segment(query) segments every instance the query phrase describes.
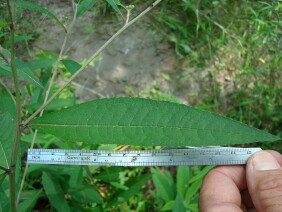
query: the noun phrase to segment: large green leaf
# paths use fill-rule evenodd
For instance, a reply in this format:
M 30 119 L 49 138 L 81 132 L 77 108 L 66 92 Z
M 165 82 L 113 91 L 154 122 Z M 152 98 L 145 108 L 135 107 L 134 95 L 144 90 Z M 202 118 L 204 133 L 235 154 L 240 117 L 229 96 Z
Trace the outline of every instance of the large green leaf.
M 239 122 L 210 112 L 200 110 L 180 104 L 136 98 L 110 98 L 108 99 L 100 99 L 78 105 L 56 112 L 45 115 L 40 118 L 34 119 L 30 124 L 31 127 L 47 132 L 67 141 L 74 142 L 97 143 L 142 145 L 181 146 L 203 146 L 233 144 L 248 143 L 260 141 L 275 141 L 281 139 L 264 131 L 250 127 Z
M 20 0 L 16 2 L 17 6 L 22 8 L 35 11 L 39 12 L 43 14 L 45 14 L 54 20 L 66 31 L 67 31 L 66 28 L 55 15 L 48 10 L 34 3 L 29 1 L 24 1 Z

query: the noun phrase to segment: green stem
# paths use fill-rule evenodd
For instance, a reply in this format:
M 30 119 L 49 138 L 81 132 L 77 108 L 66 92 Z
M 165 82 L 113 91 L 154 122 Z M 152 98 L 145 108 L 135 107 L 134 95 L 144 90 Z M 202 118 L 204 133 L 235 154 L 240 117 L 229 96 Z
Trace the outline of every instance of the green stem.
M 44 100 L 44 104 L 48 100 L 49 94 L 51 90 L 53 84 L 55 80 L 56 75 L 57 75 L 59 63 L 60 63 L 63 56 L 63 51 L 64 53 L 66 43 L 71 29 L 75 23 L 76 19 L 77 11 L 77 6 L 73 0 L 72 3 L 74 11 L 73 19 L 70 25 L 67 30 L 59 55 L 54 70 L 52 71 L 52 75 L 48 88 L 47 88 Z M 16 206 L 18 209 L 18 205 L 20 200 L 21 193 L 24 185 L 25 178 L 28 170 L 28 162 L 25 167 L 18 194 L 16 202 Z M 38 131 L 37 129 L 34 133 L 30 149 L 34 149 L 33 148 Z M 44 108 L 40 113 L 39 117 L 40 116 L 42 116 L 44 112 Z
M 15 134 L 14 141 L 12 149 L 12 155 L 10 165 L 11 172 L 9 172 L 10 192 L 10 202 L 11 210 L 12 212 L 16 211 L 16 206 L 15 195 L 16 191 L 15 186 L 15 170 L 19 144 L 20 136 L 21 111 L 20 92 L 19 83 L 16 69 L 15 60 L 15 53 L 14 48 L 15 50 L 14 35 L 14 27 L 13 18 L 10 5 L 10 1 L 6 0 L 7 4 L 8 14 L 10 21 L 10 28 L 11 50 L 11 66 L 13 77 L 14 85 L 16 96 L 16 121 Z
M 74 80 L 91 62 L 117 37 L 125 30 L 143 16 L 157 5 L 162 0 L 156 0 L 152 5 L 147 8 L 141 13 L 136 17 L 130 21 L 121 28 L 106 42 L 94 53 L 78 71 L 70 78 L 69 79 L 62 87 L 58 89 L 56 93 L 48 99 L 46 103 L 44 104 L 37 110 L 27 119 L 21 124 L 24 126 L 25 126 L 36 116 L 48 105 L 61 93 L 64 88 Z

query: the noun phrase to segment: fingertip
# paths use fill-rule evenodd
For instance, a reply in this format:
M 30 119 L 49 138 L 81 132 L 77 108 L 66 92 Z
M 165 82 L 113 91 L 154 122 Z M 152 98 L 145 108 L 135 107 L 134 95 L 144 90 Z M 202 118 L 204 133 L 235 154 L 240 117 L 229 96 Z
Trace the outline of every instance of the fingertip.
M 262 151 L 258 151 L 251 156 L 247 163 L 247 170 L 251 171 L 256 170 L 269 170 L 276 169 L 280 168 L 280 164 L 279 164 L 274 156 L 273 157 L 274 152 Z
M 265 150 L 265 151 L 270 153 L 277 161 L 280 165 L 282 168 L 282 156 L 279 152 L 272 150 Z
M 281 193 L 282 189 L 281 190 L 282 180 L 281 181 L 282 174 L 282 170 L 280 165 L 276 158 L 281 156 L 273 151 L 260 151 L 255 153 L 254 153 L 248 161 L 247 164 L 246 176 L 247 178 L 248 189 L 254 204 L 259 211 L 282 211 L 281 197 Z

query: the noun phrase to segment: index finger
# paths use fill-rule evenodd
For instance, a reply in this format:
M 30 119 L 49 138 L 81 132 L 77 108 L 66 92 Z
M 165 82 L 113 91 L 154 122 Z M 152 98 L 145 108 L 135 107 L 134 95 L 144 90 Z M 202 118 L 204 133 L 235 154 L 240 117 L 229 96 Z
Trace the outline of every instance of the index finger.
M 247 188 L 245 168 L 242 166 L 237 165 L 235 166 L 221 166 L 217 167 L 209 172 L 205 178 L 201 189 L 199 206 L 201 211 L 205 212 L 206 211 L 212 212 L 215 211 L 242 211 L 241 206 L 241 196 L 240 191 L 241 191 Z

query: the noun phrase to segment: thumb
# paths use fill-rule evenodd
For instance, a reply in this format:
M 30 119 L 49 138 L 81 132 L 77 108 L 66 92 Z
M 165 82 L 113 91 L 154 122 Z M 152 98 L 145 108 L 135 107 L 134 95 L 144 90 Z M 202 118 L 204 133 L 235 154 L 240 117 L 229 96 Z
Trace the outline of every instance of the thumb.
M 267 212 L 282 212 L 282 169 L 277 161 L 269 152 L 263 151 L 259 151 L 252 156 L 248 161 L 246 175 L 249 192 L 255 207 L 258 211 Z

